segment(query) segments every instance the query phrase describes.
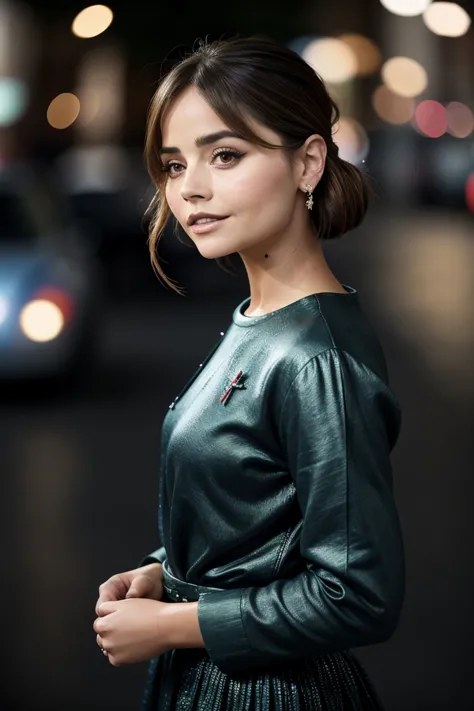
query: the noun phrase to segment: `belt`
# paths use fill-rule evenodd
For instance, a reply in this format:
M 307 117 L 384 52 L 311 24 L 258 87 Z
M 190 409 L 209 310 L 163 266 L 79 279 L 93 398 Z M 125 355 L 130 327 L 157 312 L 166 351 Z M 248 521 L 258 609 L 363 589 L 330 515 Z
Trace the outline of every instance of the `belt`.
M 221 591 L 225 589 L 207 586 L 197 585 L 177 578 L 172 574 L 166 558 L 162 563 L 164 596 L 167 602 L 191 602 L 198 601 L 201 595 L 213 591 Z

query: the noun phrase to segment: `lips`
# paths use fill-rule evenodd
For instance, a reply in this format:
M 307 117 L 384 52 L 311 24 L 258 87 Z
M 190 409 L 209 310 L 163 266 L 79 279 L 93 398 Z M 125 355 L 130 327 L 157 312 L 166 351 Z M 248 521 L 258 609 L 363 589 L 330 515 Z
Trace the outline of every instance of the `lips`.
M 217 230 L 219 227 L 219 223 L 227 221 L 228 217 L 221 218 L 212 218 L 203 222 L 199 223 L 195 223 L 189 228 L 196 234 L 206 234 L 213 231 Z
M 218 218 L 216 217 L 207 217 L 203 218 L 198 218 L 197 220 L 193 221 L 192 225 L 201 224 L 206 224 L 212 221 L 219 221 L 227 218 L 222 217 Z
M 197 220 L 207 218 L 217 220 L 225 219 L 228 216 L 223 216 L 202 212 L 194 213 L 189 216 L 187 220 L 187 225 L 191 226 L 196 223 Z

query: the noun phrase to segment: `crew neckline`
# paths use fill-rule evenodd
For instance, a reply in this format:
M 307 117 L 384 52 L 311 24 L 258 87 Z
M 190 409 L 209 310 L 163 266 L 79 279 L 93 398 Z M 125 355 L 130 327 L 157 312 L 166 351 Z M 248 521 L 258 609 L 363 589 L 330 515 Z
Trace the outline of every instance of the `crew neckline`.
M 317 292 L 305 296 L 280 308 L 268 313 L 255 316 L 246 316 L 243 312 L 250 302 L 251 297 L 249 296 L 236 307 L 233 313 L 233 321 L 235 325 L 247 327 L 255 325 L 275 316 L 279 314 L 287 312 L 289 309 L 309 303 L 313 301 L 315 297 L 321 297 L 323 296 L 348 298 L 351 299 L 358 299 L 358 292 L 353 286 L 342 284 L 347 293 L 335 292 Z

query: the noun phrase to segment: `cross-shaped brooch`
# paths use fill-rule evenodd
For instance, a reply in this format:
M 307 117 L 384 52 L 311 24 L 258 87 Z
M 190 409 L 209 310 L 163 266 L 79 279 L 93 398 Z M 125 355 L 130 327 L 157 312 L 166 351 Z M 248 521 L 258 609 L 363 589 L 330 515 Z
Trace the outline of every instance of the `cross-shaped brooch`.
M 244 389 L 245 387 L 242 382 L 243 376 L 243 371 L 239 370 L 237 374 L 227 387 L 224 393 L 220 399 L 220 403 L 226 405 L 231 395 L 235 389 Z

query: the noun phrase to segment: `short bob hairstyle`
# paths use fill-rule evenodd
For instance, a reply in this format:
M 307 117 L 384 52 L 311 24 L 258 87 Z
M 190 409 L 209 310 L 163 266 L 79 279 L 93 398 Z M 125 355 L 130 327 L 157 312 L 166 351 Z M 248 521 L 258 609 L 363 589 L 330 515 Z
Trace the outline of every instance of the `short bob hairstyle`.
M 333 128 L 339 118 L 339 110 L 321 79 L 311 66 L 295 52 L 267 37 L 254 35 L 249 37 L 240 37 L 208 43 L 200 40 L 198 49 L 181 59 L 160 82 L 151 102 L 148 118 L 145 146 L 146 166 L 156 190 L 147 210 L 150 220 L 148 241 L 152 265 L 156 273 L 174 290 L 181 293 L 165 275 L 159 264 L 157 247 L 171 211 L 165 197 L 166 174 L 159 153 L 162 143 L 162 120 L 166 111 L 183 90 L 192 85 L 229 128 L 241 134 L 245 140 L 269 149 L 282 149 L 290 161 L 293 153 L 314 133 L 321 135 L 327 144 L 327 158 L 323 175 L 314 192 L 314 207 L 310 214 L 317 236 L 322 239 L 337 238 L 361 224 L 367 210 L 370 191 L 367 175 L 338 156 L 338 147 L 333 139 Z M 271 144 L 259 137 L 246 123 L 248 115 L 281 136 L 282 145 Z

